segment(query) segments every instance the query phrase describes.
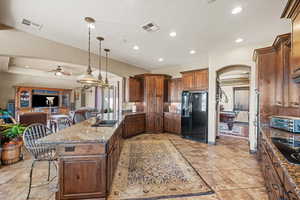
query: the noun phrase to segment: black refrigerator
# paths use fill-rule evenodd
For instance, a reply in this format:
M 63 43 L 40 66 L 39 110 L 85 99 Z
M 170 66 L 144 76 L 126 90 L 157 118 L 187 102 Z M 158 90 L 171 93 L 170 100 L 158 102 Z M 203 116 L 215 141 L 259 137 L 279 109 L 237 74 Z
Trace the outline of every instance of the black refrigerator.
M 182 133 L 182 137 L 202 142 L 207 143 L 208 139 L 208 95 L 207 91 L 183 91 L 182 96 L 182 118 L 181 123 Z

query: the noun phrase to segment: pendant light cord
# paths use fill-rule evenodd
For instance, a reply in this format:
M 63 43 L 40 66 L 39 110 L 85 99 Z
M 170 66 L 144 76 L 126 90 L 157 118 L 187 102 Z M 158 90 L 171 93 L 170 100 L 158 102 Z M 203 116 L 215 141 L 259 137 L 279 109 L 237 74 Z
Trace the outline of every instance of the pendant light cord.
M 102 80 L 101 69 L 101 63 L 102 65 L 101 60 L 101 53 L 102 45 L 101 47 L 102 43 L 101 45 L 101 40 L 99 40 L 99 77 L 98 75 L 99 80 Z
M 91 44 L 90 46 L 91 36 L 91 30 L 90 23 L 88 27 L 89 30 L 88 35 L 89 33 L 88 48 L 88 68 L 87 73 L 90 74 L 92 73 L 91 67 L 90 62 L 91 64 L 91 57 L 90 48 Z
M 108 51 L 106 51 L 106 80 L 109 80 L 107 79 L 107 75 L 108 63 Z

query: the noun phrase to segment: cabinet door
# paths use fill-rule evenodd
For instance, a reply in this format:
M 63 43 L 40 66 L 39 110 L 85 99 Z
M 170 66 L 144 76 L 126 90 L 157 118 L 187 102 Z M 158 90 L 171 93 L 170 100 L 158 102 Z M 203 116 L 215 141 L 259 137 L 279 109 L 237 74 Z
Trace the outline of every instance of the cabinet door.
M 174 117 L 175 125 L 174 126 L 175 128 L 174 132 L 178 134 L 181 134 L 181 115 L 177 114 L 175 114 Z
M 156 77 L 155 78 L 155 85 L 154 83 L 155 87 L 154 85 L 155 89 L 155 93 L 156 97 L 163 97 L 164 93 L 164 84 L 165 80 L 164 82 L 164 77 L 160 76 Z M 162 100 L 163 102 L 163 99 Z
M 177 99 L 176 97 L 176 102 L 180 102 L 179 103 L 181 102 L 182 94 L 182 89 L 183 91 L 182 84 L 182 79 L 180 78 L 181 79 L 177 79 L 177 90 L 176 91 L 177 95 L 176 93 Z
M 284 58 L 285 56 L 284 62 L 286 67 L 287 81 L 286 85 L 289 86 L 284 90 L 289 94 L 285 95 L 288 97 L 288 106 L 290 107 L 299 108 L 300 106 L 299 101 L 300 103 L 299 93 L 300 91 L 299 84 L 295 83 L 292 78 L 293 68 L 293 67 L 291 64 L 291 49 L 286 45 L 284 45 Z
M 183 90 L 188 90 L 193 89 L 194 83 L 194 72 L 185 72 L 187 73 L 183 73 L 182 77 L 183 85 Z
M 195 85 L 195 89 L 206 90 L 208 89 L 208 70 L 199 70 L 201 71 L 197 71 L 193 72 L 195 73 L 194 77 L 195 75 Z
M 277 51 L 276 54 L 276 66 L 275 71 L 276 69 L 275 78 L 275 105 L 278 106 L 284 106 L 283 92 L 284 90 L 284 57 L 282 44 Z
M 139 79 L 130 77 L 129 80 L 129 102 L 138 102 L 142 101 L 142 96 L 143 98 L 142 91 L 142 81 Z
M 106 193 L 106 157 L 99 156 L 77 157 L 59 158 L 59 178 L 60 184 L 59 193 L 61 199 L 72 199 L 83 198 L 81 199 L 90 198 L 96 198 L 105 197 Z
M 298 70 L 300 67 L 300 25 L 300 15 L 298 14 L 294 20 L 292 26 L 292 70 Z
M 176 92 L 176 80 L 172 79 L 173 80 L 169 80 L 168 96 L 169 97 L 168 100 L 170 102 L 174 102 L 176 98 L 175 94 Z

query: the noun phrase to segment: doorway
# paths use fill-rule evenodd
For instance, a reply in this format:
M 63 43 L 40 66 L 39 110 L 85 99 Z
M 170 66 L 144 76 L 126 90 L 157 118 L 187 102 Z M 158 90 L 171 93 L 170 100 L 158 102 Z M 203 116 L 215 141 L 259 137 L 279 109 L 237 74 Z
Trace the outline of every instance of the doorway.
M 251 86 L 250 81 L 251 70 L 250 66 L 238 65 L 224 67 L 217 72 L 217 133 L 217 137 L 228 137 L 244 139 L 249 140 L 249 127 L 250 95 L 250 90 Z

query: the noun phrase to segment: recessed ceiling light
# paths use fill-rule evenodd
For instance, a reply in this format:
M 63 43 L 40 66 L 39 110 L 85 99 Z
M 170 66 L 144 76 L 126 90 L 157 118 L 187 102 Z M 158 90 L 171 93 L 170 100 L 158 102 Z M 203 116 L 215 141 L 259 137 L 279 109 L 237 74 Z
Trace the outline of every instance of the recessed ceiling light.
M 139 46 L 135 45 L 133 47 L 134 50 L 139 50 Z
M 238 6 L 238 7 L 233 8 L 231 13 L 234 15 L 238 14 L 238 13 L 242 12 L 243 8 L 242 10 L 242 7 Z
M 159 62 L 163 62 L 165 60 L 163 58 L 159 58 L 158 60 Z
M 197 52 L 194 50 L 190 50 L 190 54 L 195 54 Z
M 173 31 L 169 33 L 170 37 L 176 37 L 177 33 L 174 31 Z
M 239 38 L 235 40 L 236 43 L 240 43 L 244 41 L 242 38 Z
M 25 66 L 25 68 L 29 68 L 29 66 Z

